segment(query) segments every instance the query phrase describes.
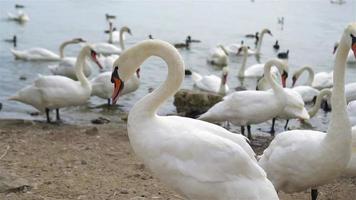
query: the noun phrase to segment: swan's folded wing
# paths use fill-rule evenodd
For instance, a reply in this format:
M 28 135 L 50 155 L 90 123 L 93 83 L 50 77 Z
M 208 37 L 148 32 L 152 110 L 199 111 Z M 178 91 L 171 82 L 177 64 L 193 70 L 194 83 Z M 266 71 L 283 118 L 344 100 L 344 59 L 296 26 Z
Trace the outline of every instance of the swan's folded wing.
M 219 88 L 220 88 L 221 80 L 220 78 L 214 75 L 210 75 L 208 76 L 204 76 L 197 84 L 198 87 L 204 90 L 215 92 L 218 92 Z
M 238 181 L 243 179 L 258 178 L 265 179 L 265 173 L 257 164 L 257 162 L 249 157 L 242 147 L 232 141 L 210 133 L 203 130 L 195 130 L 194 133 L 181 135 L 179 140 L 174 139 L 162 141 L 162 147 L 159 157 L 153 158 L 151 164 L 155 167 L 154 165 L 165 166 L 165 170 L 159 172 L 162 173 L 167 173 L 167 175 L 185 176 L 203 182 L 225 182 Z

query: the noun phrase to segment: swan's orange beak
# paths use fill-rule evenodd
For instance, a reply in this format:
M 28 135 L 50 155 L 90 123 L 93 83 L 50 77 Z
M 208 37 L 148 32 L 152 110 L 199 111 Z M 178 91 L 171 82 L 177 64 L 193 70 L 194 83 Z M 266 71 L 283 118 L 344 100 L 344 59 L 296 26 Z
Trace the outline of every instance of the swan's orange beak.
M 286 81 L 288 77 L 288 73 L 285 71 L 283 71 L 283 74 L 281 75 L 282 81 L 282 85 L 284 89 L 286 86 Z
M 103 69 L 102 65 L 100 63 L 97 58 L 98 54 L 93 50 L 91 50 L 91 57 L 92 59 L 97 65 L 100 69 Z
M 112 71 L 111 82 L 114 83 L 114 88 L 112 96 L 112 103 L 113 105 L 116 104 L 117 101 L 119 97 L 121 91 L 124 87 L 124 83 L 120 78 L 118 72 L 118 67 L 115 67 L 113 73 Z
M 353 43 L 351 48 L 354 53 L 355 59 L 356 57 L 356 41 Z

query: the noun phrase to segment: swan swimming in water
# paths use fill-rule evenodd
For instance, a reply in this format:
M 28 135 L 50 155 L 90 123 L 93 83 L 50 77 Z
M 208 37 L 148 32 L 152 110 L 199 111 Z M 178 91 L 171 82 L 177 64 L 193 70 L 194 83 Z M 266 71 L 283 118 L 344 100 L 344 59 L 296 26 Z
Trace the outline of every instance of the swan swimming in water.
M 15 59 L 20 59 L 26 61 L 59 61 L 64 58 L 64 49 L 67 45 L 72 44 L 76 44 L 85 42 L 86 41 L 80 38 L 74 38 L 74 39 L 67 41 L 63 42 L 60 46 L 59 49 L 59 55 L 56 54 L 51 51 L 44 48 L 38 48 L 38 47 L 27 49 L 29 50 L 19 50 L 11 49 L 12 54 L 15 56 Z
M 263 171 L 256 162 L 253 151 L 246 141 L 245 137 L 230 132 L 219 126 L 198 120 L 176 116 L 157 116 L 157 111 L 163 103 L 177 92 L 184 79 L 184 65 L 183 60 L 176 48 L 168 43 L 158 40 L 147 40 L 139 43 L 124 51 L 114 64 L 115 68 L 112 75 L 115 88 L 113 95 L 113 102 L 116 102 L 125 82 L 130 78 L 148 57 L 157 56 L 165 60 L 168 67 L 168 76 L 162 85 L 136 103 L 130 111 L 128 118 L 128 134 L 131 145 L 135 153 L 157 178 L 165 184 L 187 199 L 202 200 L 224 200 L 249 199 L 260 200 L 264 199 L 277 200 L 278 196 L 273 187 L 266 177 Z
M 192 73 L 192 78 L 195 86 L 200 89 L 204 91 L 211 92 L 219 94 L 224 95 L 229 91 L 229 86 L 228 88 L 227 81 L 228 71 L 229 71 L 228 67 L 224 67 L 222 71 L 222 76 L 220 79 L 218 76 L 214 75 L 202 76 L 199 74 L 195 72 Z
M 38 79 L 35 80 L 33 84 L 26 87 L 17 92 L 15 95 L 9 98 L 11 100 L 19 101 L 23 103 L 31 105 L 37 109 L 42 112 L 46 111 L 47 122 L 50 122 L 49 110 L 56 109 L 57 120 L 60 120 L 59 113 L 59 109 L 64 107 L 81 105 L 86 103 L 90 96 L 92 88 L 90 83 L 87 79 L 83 73 L 83 66 L 87 57 L 89 57 L 101 68 L 100 64 L 97 60 L 97 53 L 89 46 L 83 47 L 78 56 L 75 67 L 77 76 L 79 81 L 75 81 L 69 78 L 62 76 L 54 76 L 56 75 L 44 76 L 40 75 Z

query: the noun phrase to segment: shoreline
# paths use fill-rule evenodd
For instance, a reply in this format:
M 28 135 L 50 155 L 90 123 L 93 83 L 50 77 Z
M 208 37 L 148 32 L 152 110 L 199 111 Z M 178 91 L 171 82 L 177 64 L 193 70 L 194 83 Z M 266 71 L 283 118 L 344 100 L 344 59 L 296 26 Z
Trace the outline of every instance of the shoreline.
M 4 153 L 8 145 L 9 149 L 0 161 L 0 170 L 26 179 L 31 187 L 28 192 L 0 193 L 0 199 L 18 200 L 71 199 L 84 199 L 88 200 L 107 199 L 137 200 L 142 199 L 164 199 L 177 200 L 182 199 L 176 194 L 157 180 L 136 157 L 130 146 L 126 129 L 126 122 L 122 121 L 99 125 L 93 124 L 84 125 L 66 124 L 48 124 L 44 121 L 15 119 L 0 119 L 0 156 Z M 356 178 L 339 178 L 332 183 L 321 187 L 320 194 L 320 200 L 333 199 L 352 199 L 356 194 Z M 290 195 L 279 193 L 280 200 L 306 200 L 311 197 L 307 191 Z M 253 142 L 254 150 L 261 153 L 270 139 L 258 136 Z

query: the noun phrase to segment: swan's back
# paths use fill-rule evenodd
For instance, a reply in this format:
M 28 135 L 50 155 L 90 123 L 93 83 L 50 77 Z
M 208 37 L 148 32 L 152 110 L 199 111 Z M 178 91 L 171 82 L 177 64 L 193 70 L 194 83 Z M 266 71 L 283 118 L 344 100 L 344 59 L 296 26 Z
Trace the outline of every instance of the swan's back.
M 327 134 L 322 132 L 309 130 L 294 130 L 280 133 L 276 136 L 267 149 L 266 148 L 259 160 L 259 164 L 266 172 L 269 179 L 274 185 L 277 191 L 283 191 L 288 193 L 299 192 L 316 185 L 321 185 L 326 183 L 332 179 L 332 176 L 339 175 L 338 171 L 345 167 L 343 162 L 340 159 L 340 163 L 335 164 L 335 158 L 337 158 L 339 153 L 335 148 L 328 148 L 321 142 L 325 139 Z M 329 157 L 325 157 L 322 159 L 314 159 L 323 155 L 329 155 Z M 314 166 L 323 166 L 323 171 L 322 171 Z
M 46 49 L 42 48 L 32 48 L 28 50 L 17 50 L 11 49 L 12 54 L 14 55 L 16 59 L 31 60 L 59 60 L 60 58 L 58 55 Z
M 314 79 L 312 83 L 312 87 L 313 87 L 320 90 L 320 89 L 329 88 L 333 86 L 333 72 L 320 72 L 316 74 L 315 73 Z
M 272 185 L 267 179 L 264 172 L 257 164 L 253 156 L 253 152 L 247 143 L 244 137 L 238 135 L 234 135 L 221 127 L 197 120 L 173 116 L 169 117 L 158 117 L 154 119 L 145 120 L 139 116 L 135 121 L 131 121 L 136 117 L 129 116 L 128 127 L 128 132 L 131 144 L 135 152 L 144 162 L 155 175 L 166 184 L 174 188 L 175 190 L 188 199 L 203 200 L 270 199 L 279 199 Z M 131 126 L 133 122 L 136 126 Z

